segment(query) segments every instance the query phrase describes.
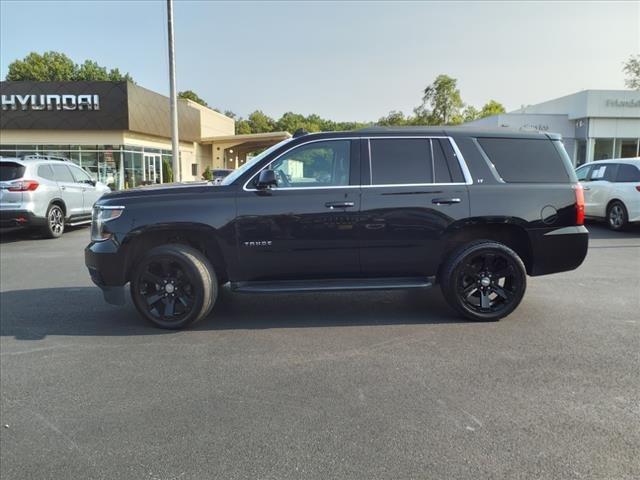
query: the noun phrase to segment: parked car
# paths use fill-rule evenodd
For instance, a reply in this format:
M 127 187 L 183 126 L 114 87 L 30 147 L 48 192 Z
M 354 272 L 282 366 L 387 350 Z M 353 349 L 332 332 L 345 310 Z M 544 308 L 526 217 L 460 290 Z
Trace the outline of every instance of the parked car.
M 577 179 L 583 184 L 585 203 L 585 214 L 587 218 L 598 219 L 605 219 L 610 229 L 618 231 L 626 228 L 629 224 L 640 221 L 640 157 L 635 158 L 615 159 L 596 161 L 583 165 L 576 170 Z
M 48 238 L 56 238 L 62 235 L 66 225 L 78 225 L 90 222 L 93 204 L 104 194 L 111 191 L 108 187 L 94 180 L 87 172 L 70 162 L 58 157 L 42 156 L 30 156 L 21 158 L 0 158 L 0 227 L 28 227 L 41 229 Z
M 216 169 L 212 171 L 212 182 L 216 185 L 217 185 L 221 184 L 223 179 L 230 174 L 234 170 L 230 169 Z
M 92 280 L 103 290 L 106 302 L 124 304 L 124 286 L 129 282 L 132 300 L 140 314 L 161 328 L 182 328 L 207 316 L 217 299 L 220 285 L 228 283 L 235 292 L 260 293 L 425 288 L 438 283 L 450 305 L 469 320 L 497 320 L 513 312 L 524 296 L 528 275 L 535 276 L 576 269 L 587 253 L 588 233 L 583 224 L 583 193 L 558 135 L 534 133 L 481 132 L 465 129 L 412 128 L 408 129 L 367 129 L 350 132 L 297 135 L 269 149 L 226 177 L 221 186 L 177 186 L 110 193 L 96 203 L 91 241 L 84 254 Z M 545 309 L 553 309 L 553 298 L 546 299 Z

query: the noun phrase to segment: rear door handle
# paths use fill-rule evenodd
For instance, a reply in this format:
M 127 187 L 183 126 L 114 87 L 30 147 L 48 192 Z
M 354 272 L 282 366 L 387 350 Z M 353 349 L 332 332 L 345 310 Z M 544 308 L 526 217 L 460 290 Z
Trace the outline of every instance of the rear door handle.
M 592 187 L 583 187 L 583 190 L 587 191 L 592 189 L 590 188 Z
M 438 205 L 447 205 L 461 203 L 461 199 L 459 198 L 434 198 L 433 200 L 432 198 L 432 203 Z
M 66 190 L 66 187 L 64 186 L 59 187 L 62 189 L 60 190 Z
M 354 207 L 355 203 L 354 202 L 350 202 L 346 201 L 348 202 L 329 202 L 325 203 L 325 207 L 326 207 L 332 210 L 336 208 L 345 208 Z

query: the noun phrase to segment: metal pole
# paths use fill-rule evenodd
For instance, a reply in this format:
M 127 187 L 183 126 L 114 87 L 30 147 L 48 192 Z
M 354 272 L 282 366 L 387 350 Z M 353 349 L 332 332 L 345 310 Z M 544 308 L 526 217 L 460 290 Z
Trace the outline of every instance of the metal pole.
M 172 149 L 172 165 L 174 176 L 174 181 L 179 182 L 181 179 L 179 149 L 178 124 L 178 116 L 176 90 L 175 65 L 174 42 L 173 15 L 173 0 L 167 0 L 168 28 L 168 42 L 169 64 L 170 86 L 171 123 Z

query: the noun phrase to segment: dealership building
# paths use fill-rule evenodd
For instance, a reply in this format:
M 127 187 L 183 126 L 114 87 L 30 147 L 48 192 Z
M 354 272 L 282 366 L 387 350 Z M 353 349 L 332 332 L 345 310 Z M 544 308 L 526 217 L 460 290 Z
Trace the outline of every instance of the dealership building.
M 0 83 L 0 157 L 11 157 L 35 154 L 62 156 L 76 163 L 113 188 L 120 189 L 164 181 L 162 162 L 172 162 L 170 112 L 170 103 L 167 97 L 129 82 L 17 82 L 5 81 Z M 193 101 L 180 99 L 178 103 L 179 131 L 179 165 L 182 181 L 201 179 L 205 168 L 236 168 L 244 163 L 250 153 L 267 147 L 291 136 L 286 132 L 244 135 L 235 135 L 235 120 Z
M 527 106 L 513 112 L 488 117 L 467 123 L 466 125 L 490 128 L 505 128 L 524 131 L 534 130 L 558 133 L 562 135 L 566 150 L 576 166 L 590 161 L 613 158 L 640 157 L 640 91 L 620 90 L 585 90 L 576 93 L 534 105 Z

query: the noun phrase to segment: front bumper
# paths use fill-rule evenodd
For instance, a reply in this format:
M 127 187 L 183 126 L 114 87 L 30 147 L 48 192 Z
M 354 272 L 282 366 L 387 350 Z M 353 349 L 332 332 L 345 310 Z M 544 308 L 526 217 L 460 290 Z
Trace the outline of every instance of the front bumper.
M 11 227 L 18 227 L 41 226 L 46 225 L 46 218 L 36 216 L 32 211 L 16 209 L 17 210 L 0 210 L 0 227 L 4 228 Z
M 103 292 L 104 299 L 108 303 L 119 305 L 125 304 L 124 284 L 126 284 L 125 269 L 125 261 L 123 253 L 119 250 L 117 245 L 112 240 L 108 240 L 101 242 L 92 242 L 85 249 L 85 262 L 92 280 Z
M 580 266 L 587 255 L 589 232 L 584 226 L 571 226 L 557 229 L 540 229 L 529 232 L 529 236 L 532 249 L 532 263 L 530 275 L 535 276 L 573 270 Z

